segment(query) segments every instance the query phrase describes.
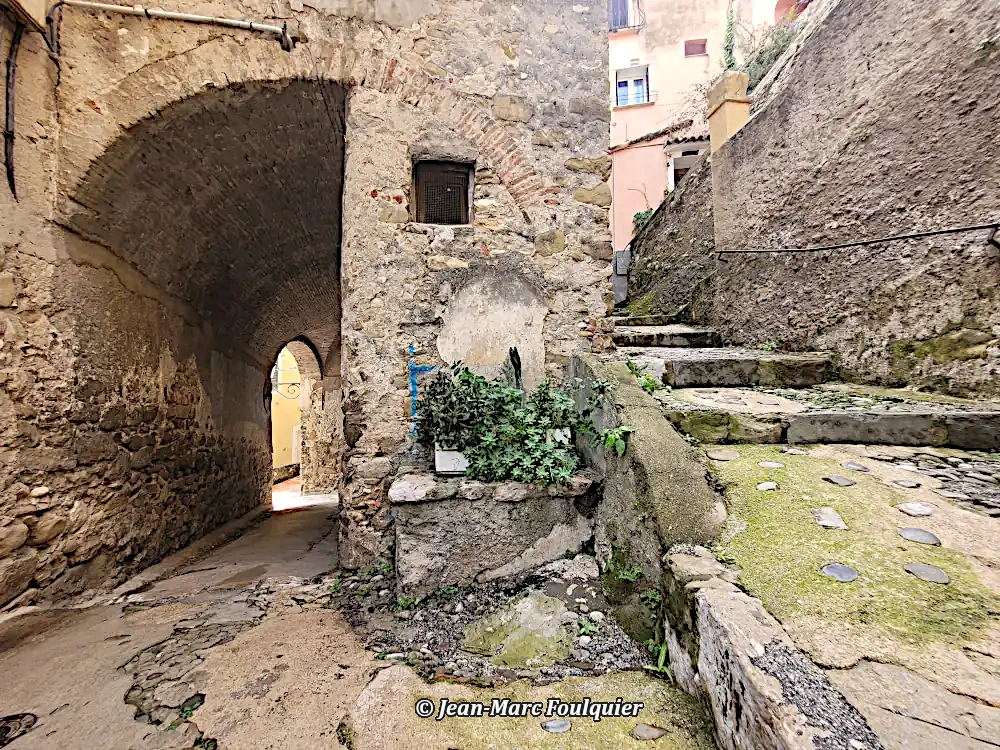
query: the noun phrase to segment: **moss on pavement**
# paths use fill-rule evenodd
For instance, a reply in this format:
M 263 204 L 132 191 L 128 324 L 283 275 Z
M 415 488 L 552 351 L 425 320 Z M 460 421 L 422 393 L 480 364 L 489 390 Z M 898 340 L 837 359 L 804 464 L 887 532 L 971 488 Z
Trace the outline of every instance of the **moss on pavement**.
M 781 446 L 739 446 L 740 460 L 714 463 L 714 470 L 725 480 L 730 522 L 716 550 L 721 558 L 741 567 L 740 584 L 782 622 L 797 617 L 818 617 L 831 623 L 830 638 L 838 637 L 835 622 L 858 623 L 905 644 L 944 641 L 952 644 L 977 639 L 1000 611 L 999 598 L 981 584 L 965 556 L 957 550 L 908 542 L 897 535 L 898 526 L 920 526 L 919 519 L 907 519 L 891 507 L 908 497 L 868 474 L 846 470 L 835 461 L 810 455 L 800 456 L 781 453 Z M 920 561 L 945 569 L 952 581 L 949 585 L 929 584 L 904 571 L 904 563 Z M 811 509 L 832 505 L 849 527 L 848 531 L 825 530 L 813 520 Z M 823 565 L 833 562 L 848 564 L 860 573 L 855 581 L 842 584 L 820 573 Z M 822 480 L 831 473 L 849 477 L 858 483 L 851 487 L 839 487 Z M 782 470 L 758 467 L 759 461 L 777 461 L 786 465 Z M 776 480 L 778 491 L 759 491 L 757 484 Z

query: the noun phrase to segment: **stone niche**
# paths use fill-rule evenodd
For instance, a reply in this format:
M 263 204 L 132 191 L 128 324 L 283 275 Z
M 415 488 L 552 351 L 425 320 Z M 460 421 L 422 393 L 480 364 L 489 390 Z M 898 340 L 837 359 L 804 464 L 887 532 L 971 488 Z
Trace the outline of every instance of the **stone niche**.
M 400 596 L 425 596 L 443 586 L 486 582 L 522 572 L 559 558 L 567 552 L 577 552 L 593 533 L 593 514 L 600 496 L 600 481 L 595 473 L 585 472 L 574 476 L 567 485 L 542 486 L 512 482 L 484 483 L 464 478 L 446 478 L 424 473 L 405 474 L 394 482 L 389 492 L 395 520 L 396 568 Z
M 510 348 L 516 347 L 521 361 L 525 389 L 531 389 L 543 379 L 545 372 L 545 347 L 543 335 L 543 325 L 548 308 L 542 293 L 519 272 L 513 269 L 491 268 L 471 278 L 455 293 L 445 312 L 443 326 L 437 340 L 437 347 L 442 360 L 448 363 L 460 360 L 476 372 L 488 377 L 498 372 L 508 361 Z

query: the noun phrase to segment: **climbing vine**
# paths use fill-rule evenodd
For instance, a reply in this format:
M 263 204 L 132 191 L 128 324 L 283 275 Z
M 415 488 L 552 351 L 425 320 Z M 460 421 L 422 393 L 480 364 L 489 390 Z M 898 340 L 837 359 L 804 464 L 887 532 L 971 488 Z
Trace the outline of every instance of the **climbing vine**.
M 724 38 L 724 66 L 726 70 L 732 70 L 736 69 L 735 48 L 735 41 L 736 37 L 735 30 L 735 12 L 733 2 L 730 1 L 727 14 L 727 23 Z

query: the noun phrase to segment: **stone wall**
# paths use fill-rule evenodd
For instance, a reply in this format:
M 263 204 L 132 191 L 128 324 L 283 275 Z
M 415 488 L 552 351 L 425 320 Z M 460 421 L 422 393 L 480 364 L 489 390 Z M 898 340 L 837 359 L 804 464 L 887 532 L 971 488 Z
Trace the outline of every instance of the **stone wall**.
M 418 473 L 403 475 L 394 482 L 389 492 L 395 518 L 395 565 L 398 581 L 397 596 L 427 596 L 443 586 L 467 586 L 515 575 L 576 552 L 593 536 L 593 514 L 600 497 L 600 482 L 592 472 L 580 472 L 565 485 L 540 486 L 514 482 L 490 483 Z
M 821 9 L 825 15 L 765 89 L 768 99 L 745 128 L 712 155 L 717 248 L 774 248 L 816 246 L 938 228 L 984 223 L 1000 219 L 1000 135 L 998 129 L 1000 50 L 985 41 L 997 33 L 996 8 L 988 3 L 914 1 L 873 4 L 855 0 L 829 0 Z M 727 341 L 748 345 L 771 340 L 791 349 L 828 349 L 838 353 L 847 376 L 886 384 L 907 382 L 955 393 L 1000 394 L 1000 307 L 996 296 L 1000 250 L 987 244 L 987 231 L 818 253 L 728 257 L 718 272 L 713 319 Z
M 439 364 L 454 350 L 441 346 L 443 325 L 483 299 L 469 292 L 497 273 L 538 296 L 531 317 L 538 373 L 558 373 L 583 342 L 578 324 L 606 310 L 610 249 L 603 174 L 578 168 L 607 146 L 606 9 L 596 0 L 567 5 L 531 0 L 514 7 L 491 0 L 406 4 L 376 0 L 349 4 L 215 3 L 212 15 L 288 22 L 299 43 L 289 53 L 264 34 L 61 9 L 58 72 L 39 35 L 26 35 L 18 67 L 16 141 L 18 203 L 0 189 L 2 225 L 0 388 L 0 607 L 14 597 L 54 596 L 114 581 L 262 502 L 270 479 L 265 392 L 268 370 L 280 347 L 296 338 L 318 354 L 304 439 L 306 486 L 343 485 L 343 565 L 360 565 L 387 549 L 385 493 L 410 437 L 407 361 L 411 344 L 422 363 Z M 471 226 L 441 227 L 409 222 L 412 158 L 457 144 L 476 155 L 475 221 Z
M 634 315 L 665 314 L 693 317 L 692 300 L 699 299 L 698 312 L 704 316 L 706 295 L 716 264 L 715 256 L 711 161 L 706 154 L 685 176 L 674 191 L 666 197 L 631 243 L 632 260 L 629 271 L 628 308 Z

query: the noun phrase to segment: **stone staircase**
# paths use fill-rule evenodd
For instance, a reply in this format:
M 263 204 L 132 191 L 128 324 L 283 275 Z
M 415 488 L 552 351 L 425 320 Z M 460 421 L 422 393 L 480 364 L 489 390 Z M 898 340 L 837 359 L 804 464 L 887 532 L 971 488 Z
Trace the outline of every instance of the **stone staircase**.
M 604 359 L 629 360 L 667 387 L 653 392 L 670 422 L 681 432 L 706 443 L 846 443 L 949 447 L 969 450 L 1000 451 L 1000 403 L 975 401 L 900 389 L 890 389 L 836 382 L 837 369 L 830 355 L 822 352 L 785 353 L 720 346 L 719 335 L 711 329 L 673 322 L 665 315 L 614 318 L 615 326 L 610 335 L 618 350 L 602 355 Z

